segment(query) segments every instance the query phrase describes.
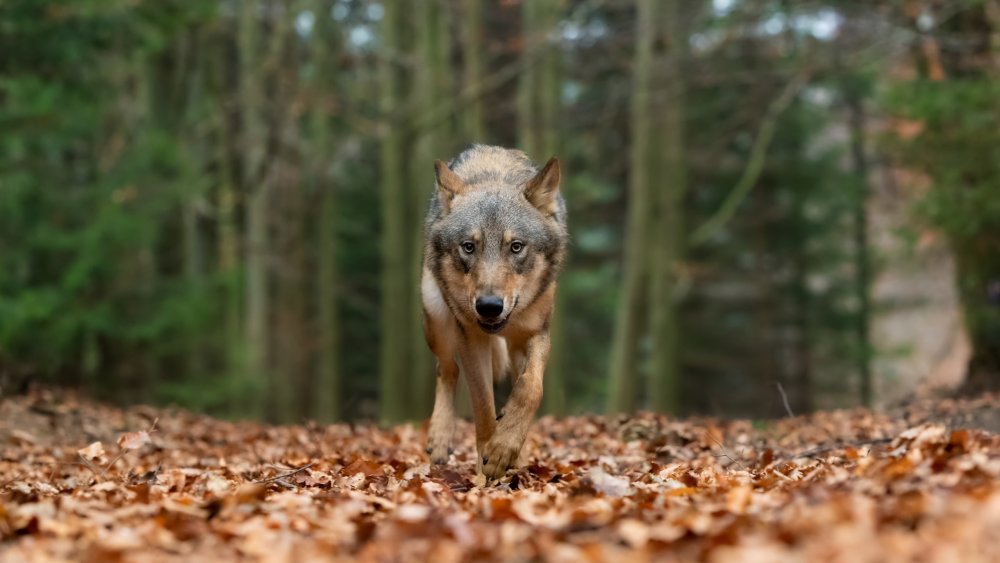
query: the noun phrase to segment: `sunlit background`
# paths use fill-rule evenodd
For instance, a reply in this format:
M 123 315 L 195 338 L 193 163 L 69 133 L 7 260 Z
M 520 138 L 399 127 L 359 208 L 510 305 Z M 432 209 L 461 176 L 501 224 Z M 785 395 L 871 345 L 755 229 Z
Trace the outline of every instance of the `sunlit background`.
M 537 161 L 560 156 L 571 231 L 570 257 L 560 285 L 543 411 L 554 414 L 654 409 L 679 414 L 768 417 L 857 404 L 883 405 L 938 389 L 998 387 L 1000 374 L 1000 3 L 996 0 L 809 1 L 769 0 L 422 0 L 391 2 L 336 0 L 76 0 L 60 2 L 5 0 L 0 7 L 0 370 L 3 394 L 38 384 L 60 384 L 114 401 L 172 403 L 221 415 L 276 420 L 420 420 L 430 413 L 434 363 L 423 340 L 418 289 L 423 210 L 433 187 L 432 161 L 449 158 L 473 141 L 519 147 Z

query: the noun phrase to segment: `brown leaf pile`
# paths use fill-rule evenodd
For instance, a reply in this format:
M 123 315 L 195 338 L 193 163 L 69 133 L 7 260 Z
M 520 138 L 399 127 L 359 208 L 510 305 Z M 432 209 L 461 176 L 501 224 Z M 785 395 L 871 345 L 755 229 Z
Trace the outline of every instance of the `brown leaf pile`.
M 769 561 L 1000 561 L 1000 438 L 994 435 L 998 397 L 915 405 L 890 415 L 860 410 L 831 412 L 777 422 L 756 430 L 748 421 L 676 420 L 662 416 L 543 418 L 530 433 L 530 463 L 491 487 L 473 487 L 473 444 L 461 442 L 449 466 L 428 466 L 424 452 L 425 430 L 420 426 L 318 425 L 279 427 L 220 421 L 183 412 L 137 408 L 123 411 L 74 399 L 37 395 L 0 402 L 0 559 L 7 561 L 215 561 L 232 560 L 289 561 L 338 560 L 385 561 Z M 462 436 L 472 436 L 468 423 L 459 428 Z

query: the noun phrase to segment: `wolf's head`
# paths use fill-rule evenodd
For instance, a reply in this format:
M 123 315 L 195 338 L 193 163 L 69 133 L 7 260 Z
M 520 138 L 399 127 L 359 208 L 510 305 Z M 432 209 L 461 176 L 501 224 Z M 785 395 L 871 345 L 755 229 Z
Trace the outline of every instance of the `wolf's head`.
M 539 171 L 520 152 L 509 151 L 519 157 L 508 161 L 504 170 L 469 162 L 457 167 L 461 175 L 439 160 L 435 163 L 437 180 L 436 217 L 429 225 L 430 251 L 434 253 L 434 273 L 452 310 L 466 322 L 475 322 L 486 333 L 498 333 L 518 311 L 528 308 L 553 282 L 565 250 L 565 206 L 559 193 L 560 169 L 558 160 L 554 157 Z

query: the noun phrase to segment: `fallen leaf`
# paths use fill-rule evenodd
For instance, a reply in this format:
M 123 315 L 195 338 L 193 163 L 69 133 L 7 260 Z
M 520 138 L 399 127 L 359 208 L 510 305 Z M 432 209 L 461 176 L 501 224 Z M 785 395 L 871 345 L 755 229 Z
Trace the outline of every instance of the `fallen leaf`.
M 750 503 L 753 494 L 751 486 L 742 485 L 730 489 L 726 496 L 726 508 L 735 514 L 743 514 Z
M 12 429 L 9 434 L 10 438 L 16 442 L 24 444 L 33 445 L 38 443 L 37 438 L 29 432 L 23 430 L 17 429 Z
M 141 431 L 124 433 L 118 438 L 117 443 L 119 447 L 125 450 L 136 450 L 151 442 L 150 437 L 147 431 L 143 430 Z
M 628 479 L 609 475 L 600 465 L 592 468 L 588 471 L 587 476 L 595 490 L 603 494 L 616 497 L 620 497 L 628 494 L 630 487 Z
M 397 507 L 395 514 L 397 519 L 408 522 L 417 522 L 425 520 L 429 517 L 431 510 L 427 505 L 408 504 Z
M 220 497 L 228 494 L 231 488 L 230 482 L 226 479 L 217 475 L 211 475 L 205 480 L 204 487 L 206 492 L 215 496 Z
M 617 527 L 618 533 L 626 544 L 633 548 L 643 548 L 649 540 L 650 532 L 648 525 L 638 520 L 629 518 L 631 519 L 625 519 L 619 522 Z
M 83 448 L 76 451 L 83 458 L 89 461 L 93 461 L 102 457 L 106 454 L 103 445 L 100 441 L 96 441 Z

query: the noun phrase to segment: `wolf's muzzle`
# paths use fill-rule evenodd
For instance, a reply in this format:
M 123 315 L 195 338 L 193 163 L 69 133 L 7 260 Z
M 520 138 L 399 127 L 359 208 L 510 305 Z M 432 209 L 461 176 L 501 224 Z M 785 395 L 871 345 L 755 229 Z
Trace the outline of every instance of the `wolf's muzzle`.
M 475 310 L 482 320 L 488 322 L 496 320 L 503 313 L 504 307 L 504 303 L 503 298 L 496 296 L 484 296 L 476 299 L 475 306 Z

